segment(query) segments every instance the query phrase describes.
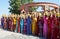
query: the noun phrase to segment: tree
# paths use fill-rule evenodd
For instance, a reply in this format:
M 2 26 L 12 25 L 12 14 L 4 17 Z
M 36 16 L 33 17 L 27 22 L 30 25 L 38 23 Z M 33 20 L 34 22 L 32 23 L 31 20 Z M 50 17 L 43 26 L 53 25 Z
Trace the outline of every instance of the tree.
M 23 4 L 25 4 L 33 2 L 33 0 L 10 0 L 9 3 L 10 7 L 9 8 L 10 11 L 8 11 L 15 14 L 19 14 L 20 12 L 20 6 Z M 34 8 L 32 8 L 32 10 L 37 10 Z

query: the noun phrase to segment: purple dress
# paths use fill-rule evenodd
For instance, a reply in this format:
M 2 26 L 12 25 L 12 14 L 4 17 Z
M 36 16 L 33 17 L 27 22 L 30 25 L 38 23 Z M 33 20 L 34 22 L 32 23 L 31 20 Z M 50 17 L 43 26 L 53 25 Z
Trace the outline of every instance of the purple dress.
M 45 38 L 46 39 L 47 35 L 47 18 L 46 20 L 47 16 L 44 16 L 44 22 L 43 31 L 43 35 Z
M 4 30 L 4 18 L 2 16 L 1 21 L 1 25 Z

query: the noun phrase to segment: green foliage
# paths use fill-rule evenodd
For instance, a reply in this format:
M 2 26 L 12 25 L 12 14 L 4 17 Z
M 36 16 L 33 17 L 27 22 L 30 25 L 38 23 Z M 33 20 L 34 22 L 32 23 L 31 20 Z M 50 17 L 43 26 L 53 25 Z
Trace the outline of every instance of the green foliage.
M 9 8 L 10 12 L 9 10 L 10 13 L 19 14 L 20 12 L 20 7 L 21 5 L 33 2 L 33 0 L 9 0 L 9 3 L 10 7 Z M 34 7 L 31 8 L 32 12 L 33 11 L 37 9 Z

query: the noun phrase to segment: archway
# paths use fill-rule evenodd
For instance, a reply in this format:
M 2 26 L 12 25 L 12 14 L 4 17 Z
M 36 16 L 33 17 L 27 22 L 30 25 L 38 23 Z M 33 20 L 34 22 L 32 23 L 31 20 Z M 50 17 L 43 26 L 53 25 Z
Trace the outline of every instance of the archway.
M 31 2 L 33 3 L 29 3 L 27 4 L 21 5 L 20 10 L 24 10 L 23 9 L 27 12 L 29 12 L 29 8 L 33 6 L 33 7 L 37 6 L 41 6 L 44 10 L 44 11 L 50 9 L 50 7 L 52 7 L 59 12 L 59 5 L 53 3 L 45 2 Z

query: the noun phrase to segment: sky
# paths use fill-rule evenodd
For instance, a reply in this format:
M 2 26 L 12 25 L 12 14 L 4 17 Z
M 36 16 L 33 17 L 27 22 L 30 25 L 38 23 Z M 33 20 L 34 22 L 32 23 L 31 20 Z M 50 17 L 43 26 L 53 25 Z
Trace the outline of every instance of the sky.
M 8 16 L 9 12 L 9 8 L 8 10 L 9 6 L 9 5 L 8 1 L 10 0 L 0 0 L 0 16 L 1 18 L 2 14 L 6 13 Z M 34 2 L 50 2 L 60 5 L 60 0 L 34 0 Z M 40 9 L 39 7 L 38 11 Z

